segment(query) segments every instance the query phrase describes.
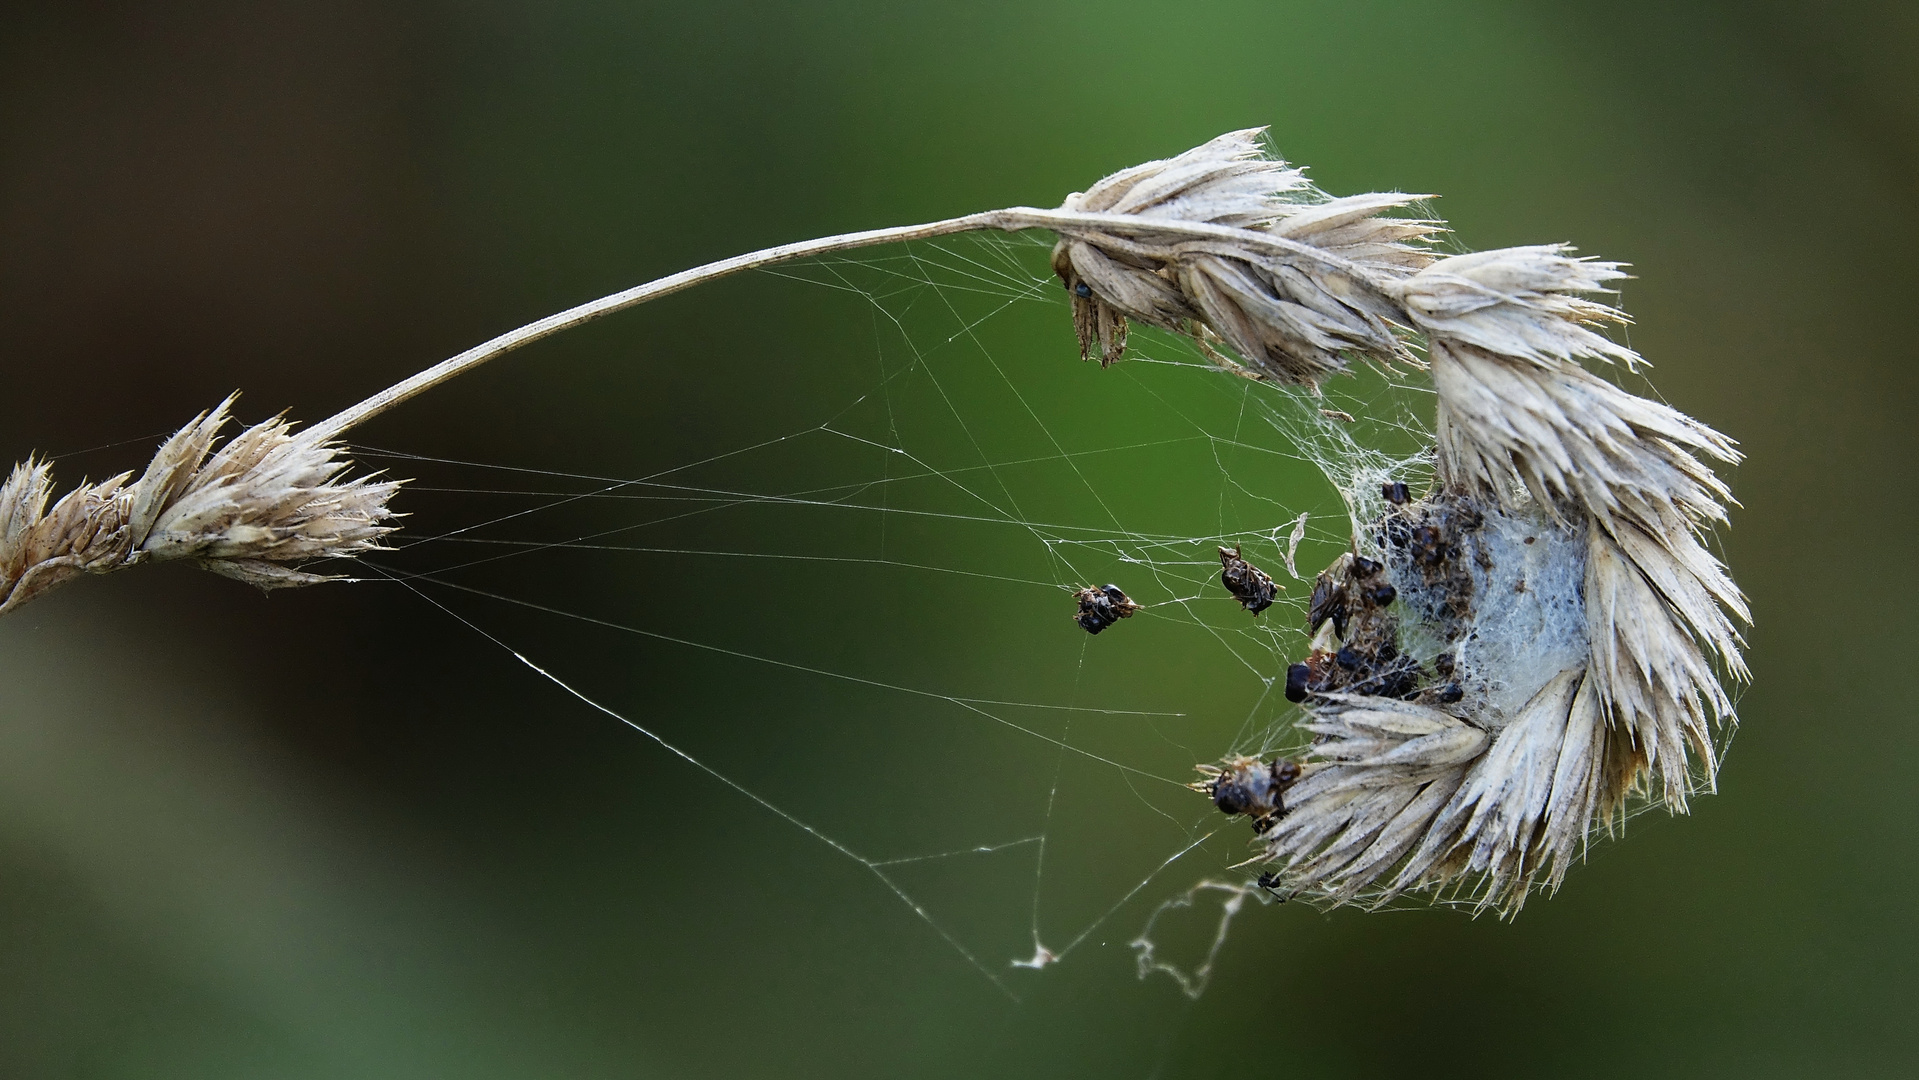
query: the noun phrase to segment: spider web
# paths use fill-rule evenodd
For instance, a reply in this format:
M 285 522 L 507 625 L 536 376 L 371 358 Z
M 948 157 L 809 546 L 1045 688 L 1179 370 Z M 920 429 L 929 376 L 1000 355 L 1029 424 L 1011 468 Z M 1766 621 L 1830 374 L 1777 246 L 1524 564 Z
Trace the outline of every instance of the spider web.
M 1298 748 L 1283 671 L 1305 651 L 1304 608 L 1312 577 L 1379 508 L 1381 480 L 1425 481 L 1429 393 L 1415 379 L 1364 370 L 1317 395 L 1250 381 L 1214 367 L 1181 338 L 1136 330 L 1130 359 L 1106 371 L 1074 362 L 1068 310 L 1038 239 L 982 235 L 793 265 L 747 286 L 807 289 L 871 324 L 869 351 L 844 363 L 873 373 L 868 387 L 816 422 L 627 477 L 438 456 L 402 448 L 354 447 L 361 460 L 413 477 L 408 498 L 426 504 L 393 552 L 368 564 L 378 579 L 411 591 L 577 704 L 650 740 L 767 821 L 766 843 L 812 844 L 859 866 L 982 977 L 1017 999 L 1025 969 L 1046 969 L 1113 933 L 1131 936 L 1140 975 L 1167 973 L 1190 997 L 1202 993 L 1233 917 L 1255 896 L 1246 834 L 1186 787 L 1198 762 Z M 1249 616 L 1219 585 L 1219 547 L 1236 547 L 1286 589 L 1263 615 Z M 1111 582 L 1143 608 L 1095 638 L 1072 623 L 1075 590 Z M 661 709 L 662 694 L 619 672 L 702 670 L 693 708 Z M 1176 951 L 1155 938 L 1216 898 L 1218 916 Z M 771 710 L 810 715 L 814 723 L 741 725 Z M 595 588 L 555 590 L 540 583 L 578 574 Z

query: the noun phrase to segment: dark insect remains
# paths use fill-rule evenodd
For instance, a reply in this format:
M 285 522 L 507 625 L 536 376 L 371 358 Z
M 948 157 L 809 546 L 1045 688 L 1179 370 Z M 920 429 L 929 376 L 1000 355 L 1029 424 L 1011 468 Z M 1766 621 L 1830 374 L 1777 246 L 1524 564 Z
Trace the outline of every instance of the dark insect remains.
M 1223 767 L 1212 770 L 1210 777 L 1192 786 L 1209 794 L 1220 811 L 1230 816 L 1246 815 L 1252 817 L 1255 834 L 1262 834 L 1272 829 L 1287 812 L 1282 794 L 1302 777 L 1303 771 L 1298 762 L 1282 759 L 1268 763 L 1252 757 L 1240 757 L 1229 760 Z
M 1086 587 L 1073 594 L 1079 605 L 1073 620 L 1088 633 L 1096 635 L 1122 618 L 1127 618 L 1140 609 L 1140 605 L 1130 599 L 1117 585 L 1109 584 L 1102 587 Z
M 1232 548 L 1220 547 L 1218 550 L 1222 565 L 1221 581 L 1230 594 L 1249 612 L 1256 615 L 1271 605 L 1275 598 L 1277 587 L 1271 577 L 1244 560 L 1239 545 Z
M 1285 903 L 1293 894 L 1285 890 L 1285 884 L 1280 873 L 1273 871 L 1262 872 L 1257 881 L 1257 887 L 1268 892 L 1279 903 Z
M 1371 526 L 1372 538 L 1383 558 L 1394 560 L 1407 596 L 1387 578 L 1394 576 L 1379 560 L 1354 553 L 1343 554 L 1317 578 L 1308 609 L 1308 632 L 1314 637 L 1309 657 L 1288 667 L 1284 695 L 1297 704 L 1317 695 L 1340 693 L 1389 697 L 1431 705 L 1456 705 L 1465 693 L 1455 678 L 1453 649 L 1444 649 L 1422 664 L 1400 652 L 1400 608 L 1412 602 L 1412 617 L 1455 645 L 1466 638 L 1474 597 L 1473 569 L 1491 567 L 1478 536 L 1485 524 L 1481 513 L 1449 496 L 1437 495 L 1412 503 L 1402 482 L 1382 485 L 1389 507 Z

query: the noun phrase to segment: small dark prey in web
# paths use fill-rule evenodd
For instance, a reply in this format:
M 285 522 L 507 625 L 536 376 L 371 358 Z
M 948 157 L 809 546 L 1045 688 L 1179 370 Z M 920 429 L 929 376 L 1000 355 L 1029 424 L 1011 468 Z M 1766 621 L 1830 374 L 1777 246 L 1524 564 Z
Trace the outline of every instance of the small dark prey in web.
M 1220 811 L 1230 816 L 1246 815 L 1252 817 L 1255 834 L 1262 834 L 1272 829 L 1287 812 L 1282 794 L 1305 774 L 1298 762 L 1282 759 L 1269 763 L 1250 757 L 1238 757 L 1228 761 L 1224 767 L 1210 771 L 1208 778 L 1192 786 L 1209 794 Z
M 1073 621 L 1089 633 L 1096 635 L 1122 618 L 1127 618 L 1140 609 L 1140 605 L 1130 599 L 1117 585 L 1109 584 L 1102 587 L 1086 587 L 1074 594 L 1079 606 Z
M 1429 706 L 1456 705 L 1466 692 L 1455 676 L 1453 647 L 1468 637 L 1474 600 L 1473 567 L 1488 571 L 1492 564 L 1481 535 L 1486 526 L 1483 512 L 1454 496 L 1441 494 L 1402 504 L 1386 489 L 1389 506 L 1368 530 L 1380 560 L 1353 552 L 1341 555 L 1317 577 L 1308 608 L 1308 632 L 1313 638 L 1310 655 L 1287 668 L 1284 693 L 1287 700 L 1301 704 L 1319 695 L 1348 694 L 1394 698 Z M 1433 629 L 1449 644 L 1423 661 L 1400 653 L 1402 614 Z M 1389 579 L 1397 574 L 1411 599 Z M 1389 572 L 1381 559 L 1392 562 L 1396 569 Z
M 1277 903 L 1285 903 L 1293 894 L 1285 890 L 1284 882 L 1278 872 L 1269 871 L 1261 874 L 1257 880 L 1257 887 L 1271 894 Z
M 1221 580 L 1226 589 L 1248 612 L 1256 615 L 1273 603 L 1277 588 L 1271 577 L 1241 558 L 1241 548 L 1237 545 L 1232 548 L 1220 547 L 1218 551 L 1222 564 Z

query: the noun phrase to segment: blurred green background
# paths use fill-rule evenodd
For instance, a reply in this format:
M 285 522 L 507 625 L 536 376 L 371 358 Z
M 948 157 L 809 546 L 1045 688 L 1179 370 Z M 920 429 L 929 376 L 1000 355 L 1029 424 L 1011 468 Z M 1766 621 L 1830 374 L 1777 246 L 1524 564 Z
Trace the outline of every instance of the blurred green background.
M 0 1073 L 10 1077 L 1187 1076 L 1905 1076 L 1919 1004 L 1913 709 L 1901 687 L 1913 657 L 1911 256 L 1919 231 L 1919 18 L 1905 5 L 793 4 L 14 4 L 0 35 L 0 460 L 53 452 L 64 482 L 139 465 L 158 436 L 240 387 L 242 416 L 316 419 L 430 362 L 543 313 L 694 263 L 785 240 L 1059 198 L 1111 170 L 1259 123 L 1329 191 L 1431 191 L 1467 246 L 1563 240 L 1635 266 L 1624 300 L 1664 398 L 1742 440 L 1726 555 L 1754 604 L 1750 686 L 1719 791 L 1683 820 L 1648 813 L 1511 924 L 1442 909 L 1322 914 L 1297 904 L 1243 912 L 1200 1000 L 1136 976 L 1127 944 L 1159 901 L 1247 853 L 1241 833 L 1222 834 L 1112 912 L 1064 962 L 1038 973 L 1006 968 L 1040 937 L 1057 950 L 1212 820 L 1176 788 L 1077 760 L 952 702 L 821 677 L 426 587 L 429 596 L 870 859 L 1048 836 L 1037 890 L 1031 846 L 889 870 L 1021 1000 L 1011 1001 L 863 869 L 539 678 L 440 608 L 397 585 L 334 586 L 269 597 L 179 566 L 78 583 L 0 623 Z M 860 296 L 762 274 L 670 299 L 505 359 L 356 433 L 372 449 L 596 476 L 641 477 L 841 417 L 841 430 L 908 445 L 943 471 L 1052 453 L 1135 448 L 991 477 L 1025 519 L 1191 535 L 1272 530 L 1280 507 L 1334 513 L 1337 500 L 1267 429 L 1235 427 L 1246 390 L 1180 367 L 1079 365 L 1061 306 L 1025 303 L 956 338 L 963 312 L 902 297 L 904 339 Z M 1030 531 L 882 514 L 734 505 L 634 534 L 654 547 L 895 559 L 988 573 L 985 579 L 883 566 L 561 550 L 450 572 L 445 579 L 708 645 L 948 695 L 1184 713 L 1150 718 L 1005 708 L 993 714 L 1170 778 L 1276 718 L 1255 670 L 1278 659 L 1233 614 L 1135 619 L 1092 642 L 1065 622 L 1072 575 L 1118 575 L 1156 602 L 1180 586 L 1070 545 L 1062 565 Z M 698 484 L 790 492 L 894 474 L 870 449 L 821 432 L 692 473 Z M 503 492 L 590 484 L 368 456 L 422 482 L 400 500 L 423 537 L 535 504 Z M 485 535 L 564 539 L 669 511 L 577 503 Z M 390 562 L 438 570 L 498 551 L 449 540 Z M 898 506 L 959 506 L 952 487 L 897 484 Z M 1257 447 L 1226 463 L 1194 431 L 1237 432 Z M 1211 921 L 1168 932 L 1189 961 Z M 1309 570 L 1334 550 L 1324 532 L 1301 555 Z

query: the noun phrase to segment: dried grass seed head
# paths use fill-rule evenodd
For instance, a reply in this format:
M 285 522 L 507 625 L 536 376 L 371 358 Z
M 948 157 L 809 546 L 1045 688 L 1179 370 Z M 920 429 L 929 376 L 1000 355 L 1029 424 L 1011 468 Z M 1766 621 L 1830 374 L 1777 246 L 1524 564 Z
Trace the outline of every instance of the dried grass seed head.
M 1302 727 L 1315 736 L 1306 778 L 1290 798 L 1291 813 L 1263 838 L 1288 887 L 1342 902 L 1363 898 L 1379 904 L 1409 890 L 1462 892 L 1480 905 L 1516 911 L 1535 884 L 1555 885 L 1578 853 L 1594 821 L 1610 819 L 1638 767 L 1605 769 L 1608 742 L 1591 690 L 1586 614 L 1580 601 L 1585 537 L 1539 513 L 1509 515 L 1458 494 L 1438 494 L 1389 511 L 1375 527 L 1381 560 L 1343 554 L 1321 579 L 1343 597 L 1382 579 L 1394 585 L 1389 604 L 1353 604 L 1348 627 L 1325 621 L 1306 670 L 1319 673 Z
M 31 459 L 15 467 L 0 491 L 0 615 L 81 574 L 111 570 L 125 564 L 128 546 L 124 509 L 128 501 L 124 488 L 127 473 L 98 484 L 83 484 L 48 507 L 52 486 L 50 464 Z
M 1395 306 L 1382 290 L 1387 283 L 1427 265 L 1432 257 L 1423 243 L 1442 228 L 1437 222 L 1378 216 L 1421 198 L 1392 192 L 1330 200 L 1307 184 L 1301 170 L 1264 155 L 1260 128 L 1228 133 L 1176 157 L 1123 170 L 1066 199 L 1061 210 L 1132 218 L 1124 234 L 1097 221 L 1061 224 L 1052 264 L 1071 295 L 1082 355 L 1110 365 L 1124 354 L 1128 319 L 1228 345 L 1255 374 L 1288 383 L 1312 384 L 1347 367 L 1349 354 L 1384 363 L 1411 361 L 1397 330 Z M 1181 229 L 1152 230 L 1154 222 L 1219 226 L 1220 235 L 1200 236 Z
M 135 543 L 149 559 L 196 558 L 214 570 L 251 580 L 258 563 L 287 564 L 316 558 L 352 556 L 377 548 L 379 538 L 391 530 L 388 502 L 400 484 L 365 476 L 341 479 L 349 464 L 340 445 L 301 438 L 284 418 L 275 418 L 247 428 L 214 451 L 214 438 L 227 419 L 231 398 L 212 413 L 189 425 L 157 455 L 141 485 L 153 481 L 164 497 L 156 499 L 149 518 L 136 519 L 136 526 L 146 526 Z M 270 570 L 272 584 L 291 584 L 283 564 Z
M 1730 492 L 1706 462 L 1739 460 L 1731 440 L 1665 405 L 1630 394 L 1582 367 L 1582 360 L 1639 366 L 1639 354 L 1598 332 L 1626 316 L 1595 297 L 1625 275 L 1619 264 L 1578 257 L 1565 245 L 1528 246 L 1435 259 L 1424 243 L 1442 224 L 1380 216 L 1412 200 L 1396 193 L 1331 199 L 1309 188 L 1298 169 L 1262 156 L 1256 131 L 1231 133 L 1177 157 L 1123 171 L 1068 199 L 1063 210 L 1132 216 L 1125 229 L 1069 222 L 1060 228 L 1053 266 L 1071 292 L 1083 356 L 1119 359 L 1129 319 L 1190 334 L 1209 355 L 1224 341 L 1254 375 L 1311 386 L 1356 358 L 1381 365 L 1409 360 L 1408 338 L 1424 343 L 1436 391 L 1436 495 L 1497 521 L 1530 520 L 1553 532 L 1555 569 L 1536 584 L 1579 623 L 1566 650 L 1518 649 L 1493 676 L 1461 686 L 1452 670 L 1406 672 L 1397 622 L 1353 628 L 1392 662 L 1355 654 L 1345 621 L 1316 614 L 1315 657 L 1288 670 L 1287 697 L 1303 699 L 1318 743 L 1283 823 L 1259 831 L 1288 884 L 1342 901 L 1366 895 L 1382 901 L 1407 890 L 1466 889 L 1480 905 L 1515 911 L 1536 884 L 1554 888 L 1594 827 L 1611 821 L 1629 792 L 1649 782 L 1674 810 L 1714 782 L 1714 738 L 1732 719 L 1718 664 L 1735 680 L 1746 677 L 1735 622 L 1748 619 L 1742 596 L 1703 542 L 1705 530 L 1725 521 Z M 1507 641 L 1514 612 L 1479 598 L 1462 633 Z M 1153 219 L 1233 229 L 1224 235 L 1151 230 Z M 1358 548 L 1328 571 L 1342 580 L 1364 555 Z M 1377 551 L 1401 576 L 1409 560 Z
M 333 579 L 295 569 L 294 564 L 312 559 L 354 556 L 378 548 L 380 537 L 393 530 L 388 503 L 400 483 L 371 477 L 341 478 L 350 465 L 339 444 L 302 437 L 281 417 L 248 427 L 222 445 L 216 445 L 234 399 L 195 418 L 162 445 L 141 477 L 129 484 L 130 474 L 78 487 L 47 509 L 52 484 L 47 464 L 31 461 L 17 467 L 0 491 L 0 615 L 82 573 L 106 573 L 147 561 L 192 559 L 208 570 L 265 588 L 305 585 Z

